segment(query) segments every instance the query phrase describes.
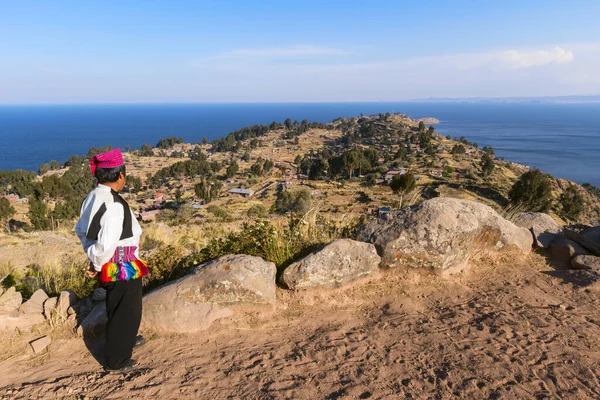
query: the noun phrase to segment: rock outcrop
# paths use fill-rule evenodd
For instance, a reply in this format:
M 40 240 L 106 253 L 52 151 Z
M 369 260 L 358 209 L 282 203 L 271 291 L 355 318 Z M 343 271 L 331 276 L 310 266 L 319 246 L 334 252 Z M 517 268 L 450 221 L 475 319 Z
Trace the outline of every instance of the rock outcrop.
M 7 330 L 11 331 L 16 330 L 25 331 L 29 331 L 37 324 L 44 322 L 44 317 L 42 313 L 43 302 L 47 297 L 44 291 L 40 289 L 34 293 L 30 300 L 21 305 L 22 299 L 21 293 L 16 291 L 15 287 L 11 287 L 0 296 L 0 330 Z
M 536 248 L 548 248 L 550 242 L 556 238 L 562 229 L 554 220 L 550 215 L 538 212 L 527 212 L 519 215 L 515 221 L 515 226 L 524 227 L 530 230 L 535 239 L 534 244 Z
M 579 255 L 574 257 L 571 261 L 571 269 L 576 269 L 593 270 L 600 273 L 600 257 L 591 255 Z
M 108 318 L 106 308 L 106 302 L 102 301 L 95 305 L 93 309 L 87 315 L 82 321 L 77 329 L 77 334 L 85 336 L 92 336 L 97 335 L 105 329 Z
M 11 287 L 3 293 L 0 297 L 0 313 L 8 313 L 17 310 L 20 306 L 22 302 L 22 297 L 21 293 L 16 291 L 15 287 Z
M 42 289 L 38 289 L 30 298 L 30 299 L 25 302 L 19 307 L 19 311 L 26 314 L 32 314 L 30 313 L 38 314 L 42 314 L 44 311 L 44 303 L 48 298 L 47 294 Z
M 406 266 L 428 267 L 445 270 L 450 268 L 464 266 L 474 252 L 485 250 L 497 250 L 510 247 L 524 253 L 531 251 L 533 240 L 528 228 L 518 227 L 503 218 L 491 208 L 473 201 L 451 198 L 434 198 L 418 205 L 393 212 L 365 226 L 360 236 L 362 240 L 375 244 L 382 255 L 382 265 L 389 267 Z
M 577 243 L 573 241 L 562 236 L 558 236 L 558 237 L 551 241 L 549 247 L 550 254 L 552 261 L 560 263 L 563 262 L 567 263 L 571 261 L 574 257 L 581 255 L 587 255 L 591 254 Z
M 191 274 L 157 288 L 146 295 L 143 300 L 143 326 L 162 331 L 184 333 L 193 333 L 207 328 L 216 320 L 233 315 L 236 308 L 247 306 L 275 306 L 276 290 L 275 282 L 276 268 L 274 263 L 267 262 L 258 257 L 243 255 L 230 255 L 216 259 L 196 267 Z
M 290 289 L 297 289 L 315 287 L 335 288 L 349 283 L 376 271 L 381 260 L 376 251 L 375 246 L 369 243 L 359 242 L 348 239 L 339 239 L 327 245 L 322 249 L 287 267 L 282 274 L 281 281 Z

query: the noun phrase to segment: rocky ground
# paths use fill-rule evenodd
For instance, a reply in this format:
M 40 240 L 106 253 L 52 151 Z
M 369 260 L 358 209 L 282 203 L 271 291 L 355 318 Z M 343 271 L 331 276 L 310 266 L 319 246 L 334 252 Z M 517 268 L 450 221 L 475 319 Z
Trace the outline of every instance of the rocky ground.
M 594 399 L 600 397 L 599 359 L 600 305 L 598 284 L 587 285 L 585 279 L 572 283 L 576 272 L 558 272 L 549 267 L 544 258 L 536 254 L 516 257 L 507 252 L 480 260 L 458 276 L 447 278 L 422 270 L 400 268 L 380 271 L 350 286 L 332 290 L 316 289 L 294 292 L 277 289 L 277 308 L 273 315 L 260 317 L 252 313 L 216 324 L 201 333 L 185 335 L 154 335 L 147 331 L 148 342 L 134 353 L 141 366 L 136 371 L 124 374 L 105 373 L 87 347 L 99 352 L 102 338 L 85 342 L 77 338 L 54 341 L 45 353 L 13 358 L 0 363 L 0 397 L 6 399 L 64 398 L 75 399 L 159 398 L 164 399 L 199 398 L 295 399 L 500 398 L 531 398 Z

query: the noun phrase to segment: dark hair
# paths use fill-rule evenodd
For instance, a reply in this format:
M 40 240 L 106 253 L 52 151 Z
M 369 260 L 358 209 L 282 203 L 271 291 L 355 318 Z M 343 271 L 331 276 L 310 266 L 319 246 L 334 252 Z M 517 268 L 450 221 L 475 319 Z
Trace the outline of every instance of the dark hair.
M 95 176 L 97 180 L 100 184 L 115 182 L 119 179 L 121 172 L 125 177 L 126 171 L 125 164 L 117 167 L 111 168 L 102 168 L 98 167 L 95 172 Z

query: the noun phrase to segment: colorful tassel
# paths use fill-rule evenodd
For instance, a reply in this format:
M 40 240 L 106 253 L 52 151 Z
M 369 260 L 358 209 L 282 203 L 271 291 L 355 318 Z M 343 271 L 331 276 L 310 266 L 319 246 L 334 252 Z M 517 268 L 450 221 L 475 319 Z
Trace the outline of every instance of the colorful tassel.
M 116 263 L 114 262 L 109 262 L 103 265 L 100 278 L 102 283 L 108 283 L 118 281 L 122 281 L 140 278 L 149 274 L 148 266 L 146 262 L 140 259 L 127 262 Z

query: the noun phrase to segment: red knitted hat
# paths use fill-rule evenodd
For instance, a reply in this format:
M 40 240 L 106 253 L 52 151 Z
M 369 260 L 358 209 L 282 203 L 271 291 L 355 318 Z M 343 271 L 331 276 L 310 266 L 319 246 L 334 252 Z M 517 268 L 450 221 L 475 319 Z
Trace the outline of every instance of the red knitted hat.
M 124 165 L 122 154 L 119 148 L 103 153 L 93 156 L 90 160 L 90 169 L 93 175 L 95 175 L 96 168 L 114 168 L 119 166 Z

